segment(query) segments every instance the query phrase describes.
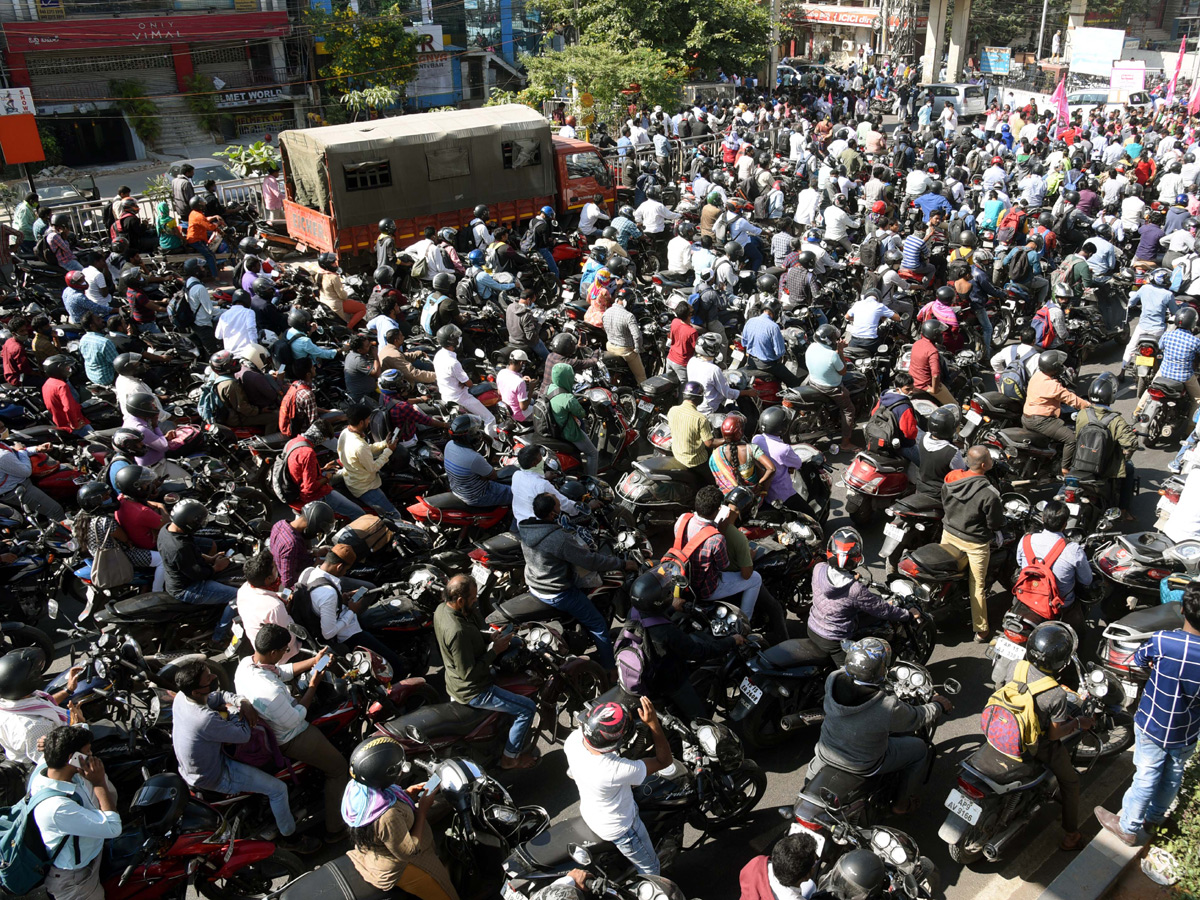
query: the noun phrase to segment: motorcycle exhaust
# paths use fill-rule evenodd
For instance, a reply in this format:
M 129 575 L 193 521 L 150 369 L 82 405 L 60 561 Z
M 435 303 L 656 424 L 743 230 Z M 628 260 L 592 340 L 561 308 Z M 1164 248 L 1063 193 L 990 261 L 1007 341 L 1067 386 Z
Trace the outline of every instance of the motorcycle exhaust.
M 983 851 L 984 857 L 993 862 L 1000 858 L 1007 847 L 1029 823 L 1034 815 L 1040 810 L 1043 804 L 1037 803 L 1029 811 L 1017 819 L 1000 834 L 985 845 Z
M 783 716 L 780 723 L 783 730 L 788 731 L 822 723 L 825 717 L 824 709 L 818 708 L 806 710 Z

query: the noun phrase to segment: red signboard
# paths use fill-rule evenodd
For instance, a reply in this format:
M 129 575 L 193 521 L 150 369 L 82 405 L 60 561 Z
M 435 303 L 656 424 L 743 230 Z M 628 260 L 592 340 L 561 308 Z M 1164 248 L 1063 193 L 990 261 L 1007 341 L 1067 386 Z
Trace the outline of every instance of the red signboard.
M 210 14 L 179 14 L 160 16 L 133 16 L 117 18 L 85 20 L 67 19 L 50 22 L 6 22 L 3 27 L 9 50 L 14 53 L 36 52 L 46 50 L 70 50 L 197 41 L 234 40 L 286 36 L 290 31 L 286 11 L 269 12 Z
M 797 4 L 789 8 L 785 17 L 798 21 L 802 21 L 860 27 L 871 27 L 880 14 L 879 8 L 872 8 L 810 4 Z M 900 17 L 892 14 L 889 18 L 889 26 L 894 27 L 900 24 Z M 927 16 L 918 16 L 916 24 L 922 28 L 927 22 Z

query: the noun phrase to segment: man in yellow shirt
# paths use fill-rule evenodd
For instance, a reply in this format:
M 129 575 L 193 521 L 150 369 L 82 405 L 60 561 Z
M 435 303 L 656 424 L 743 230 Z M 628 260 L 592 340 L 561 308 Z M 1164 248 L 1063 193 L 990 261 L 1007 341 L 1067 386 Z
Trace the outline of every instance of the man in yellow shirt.
M 709 463 L 710 452 L 723 442 L 722 438 L 715 435 L 708 417 L 697 408 L 704 398 L 703 386 L 698 382 L 690 380 L 683 385 L 682 402 L 670 410 L 667 417 L 672 439 L 672 453 L 675 459 L 695 472 L 699 485 L 714 483 Z
M 369 506 L 380 516 L 393 519 L 399 518 L 399 512 L 383 492 L 380 472 L 387 464 L 399 441 L 399 437 L 393 432 L 386 441 L 370 442 L 370 430 L 371 408 L 361 404 L 352 404 L 347 411 L 347 426 L 340 436 L 338 442 L 338 454 L 343 470 L 344 485 L 351 495 Z

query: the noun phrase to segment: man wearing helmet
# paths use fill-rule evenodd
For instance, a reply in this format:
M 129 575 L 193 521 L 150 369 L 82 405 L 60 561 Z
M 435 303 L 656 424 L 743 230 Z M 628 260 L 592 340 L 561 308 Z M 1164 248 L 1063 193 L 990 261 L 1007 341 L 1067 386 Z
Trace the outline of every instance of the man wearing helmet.
M 687 376 L 689 381 L 698 383 L 702 388 L 704 396 L 703 402 L 699 405 L 699 410 L 710 417 L 718 426 L 724 418 L 723 409 L 732 404 L 741 396 L 742 392 L 730 386 L 722 369 L 715 362 L 721 355 L 724 343 L 718 335 L 708 331 L 697 340 L 695 355 L 687 362 Z
M 1060 417 L 1061 408 L 1065 404 L 1079 410 L 1089 407 L 1090 403 L 1067 389 L 1059 380 L 1066 362 L 1066 353 L 1060 350 L 1045 350 L 1038 356 L 1038 371 L 1030 379 L 1027 387 L 1022 419 L 1022 426 L 1063 444 L 1062 472 L 1064 476 L 1070 473 L 1076 445 L 1075 433 Z
M 1129 300 L 1129 309 L 1140 304 L 1140 313 L 1137 326 L 1132 331 L 1131 337 L 1122 354 L 1123 368 L 1118 379 L 1123 381 L 1127 370 L 1132 363 L 1133 355 L 1139 342 L 1144 339 L 1160 339 L 1166 330 L 1168 315 L 1176 313 L 1177 305 L 1174 294 L 1171 290 L 1171 273 L 1163 267 L 1153 270 L 1148 279 Z
M 829 675 L 826 681 L 823 722 L 814 757 L 807 770 L 810 779 L 828 764 L 848 772 L 871 776 L 901 771 L 903 778 L 894 800 L 893 813 L 904 814 L 915 808 L 914 800 L 924 775 L 928 752 L 925 742 L 912 734 L 935 722 L 953 707 L 950 700 L 937 694 L 931 702 L 920 706 L 909 705 L 884 689 L 891 660 L 891 649 L 887 642 L 877 638 L 866 638 L 853 644 L 847 652 L 844 666 Z
M 457 325 L 446 324 L 437 331 L 437 341 L 440 347 L 434 357 L 434 369 L 440 396 L 444 403 L 458 405 L 464 412 L 478 417 L 489 437 L 495 437 L 496 420 L 493 414 L 470 392 L 471 380 L 466 374 L 458 357 L 458 351 L 462 341 L 462 332 Z
M 1196 336 L 1197 324 L 1197 312 L 1190 306 L 1181 310 L 1177 315 L 1174 328 L 1167 332 L 1159 342 L 1162 353 L 1162 361 L 1158 377 L 1183 383 L 1193 401 L 1200 400 L 1200 386 L 1197 379 L 1197 373 L 1200 369 L 1200 337 Z M 1146 400 L 1146 395 L 1142 396 L 1135 411 L 1139 413 Z
M 365 304 L 349 295 L 342 278 L 336 255 L 332 253 L 319 253 L 318 258 L 318 271 L 314 274 L 319 293 L 318 300 L 351 329 L 355 328 L 365 315 Z
M 235 613 L 236 588 L 217 580 L 219 575 L 229 568 L 231 560 L 207 539 L 197 539 L 194 533 L 207 522 L 209 514 L 200 501 L 188 498 L 177 502 L 170 512 L 170 523 L 159 532 L 157 545 L 166 573 L 165 588 L 177 601 L 202 606 L 221 606 L 221 615 L 212 634 L 212 643 L 220 648 L 228 638 Z
M 480 204 L 473 209 L 473 217 L 469 224 L 476 249 L 485 250 L 494 240 L 492 232 L 489 228 L 490 212 L 486 205 Z
M 841 450 L 847 450 L 855 448 L 852 438 L 855 422 L 855 408 L 849 391 L 843 383 L 846 366 L 844 352 L 845 342 L 837 328 L 828 323 L 818 327 L 811 342 L 805 352 L 805 367 L 809 373 L 804 383 L 817 389 L 833 400 L 841 412 Z
M 803 380 L 788 368 L 784 360 L 786 346 L 782 330 L 777 322 L 781 311 L 781 307 L 774 290 L 762 301 L 760 314 L 749 319 L 742 330 L 742 342 L 751 368 L 767 371 L 775 375 L 781 382 L 790 387 L 798 386 Z M 774 277 L 763 275 L 759 279 L 770 278 L 773 283 Z
M 75 252 L 68 239 L 70 232 L 70 219 L 66 213 L 56 213 L 51 216 L 49 228 L 45 232 L 46 243 L 52 252 L 57 264 L 61 269 L 69 271 L 82 271 L 83 266 L 76 257 Z
M 333 507 L 323 500 L 313 500 L 299 507 L 291 519 L 281 519 L 272 526 L 269 542 L 271 556 L 274 562 L 280 590 L 293 587 L 302 572 L 314 565 L 313 547 L 323 542 L 335 523 Z
M 72 667 L 69 671 L 66 687 L 52 695 L 43 690 L 42 672 L 46 664 L 42 651 L 34 648 L 11 650 L 0 659 L 0 746 L 9 762 L 24 765 L 38 765 L 44 760 L 39 740 L 61 725 L 84 723 L 84 718 L 76 703 L 69 702 L 77 687 L 83 666 Z
M 553 208 L 549 206 L 543 206 L 528 224 L 527 229 L 532 233 L 531 244 L 527 242 L 529 234 L 522 241 L 522 250 L 534 249 L 545 260 L 547 268 L 556 280 L 561 276 L 552 252 L 552 247 L 555 240 L 554 230 L 558 227 Z

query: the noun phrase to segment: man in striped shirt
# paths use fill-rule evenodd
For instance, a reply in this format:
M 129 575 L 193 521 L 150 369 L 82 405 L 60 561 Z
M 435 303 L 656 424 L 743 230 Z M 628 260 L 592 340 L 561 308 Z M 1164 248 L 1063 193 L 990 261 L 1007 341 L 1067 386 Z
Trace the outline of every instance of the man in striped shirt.
M 934 265 L 929 259 L 929 248 L 928 239 L 932 237 L 942 222 L 943 214 L 940 210 L 936 210 L 930 214 L 928 227 L 924 235 L 915 233 L 907 237 L 904 241 L 902 249 L 902 268 L 926 277 L 926 282 L 930 281 L 936 270 Z

